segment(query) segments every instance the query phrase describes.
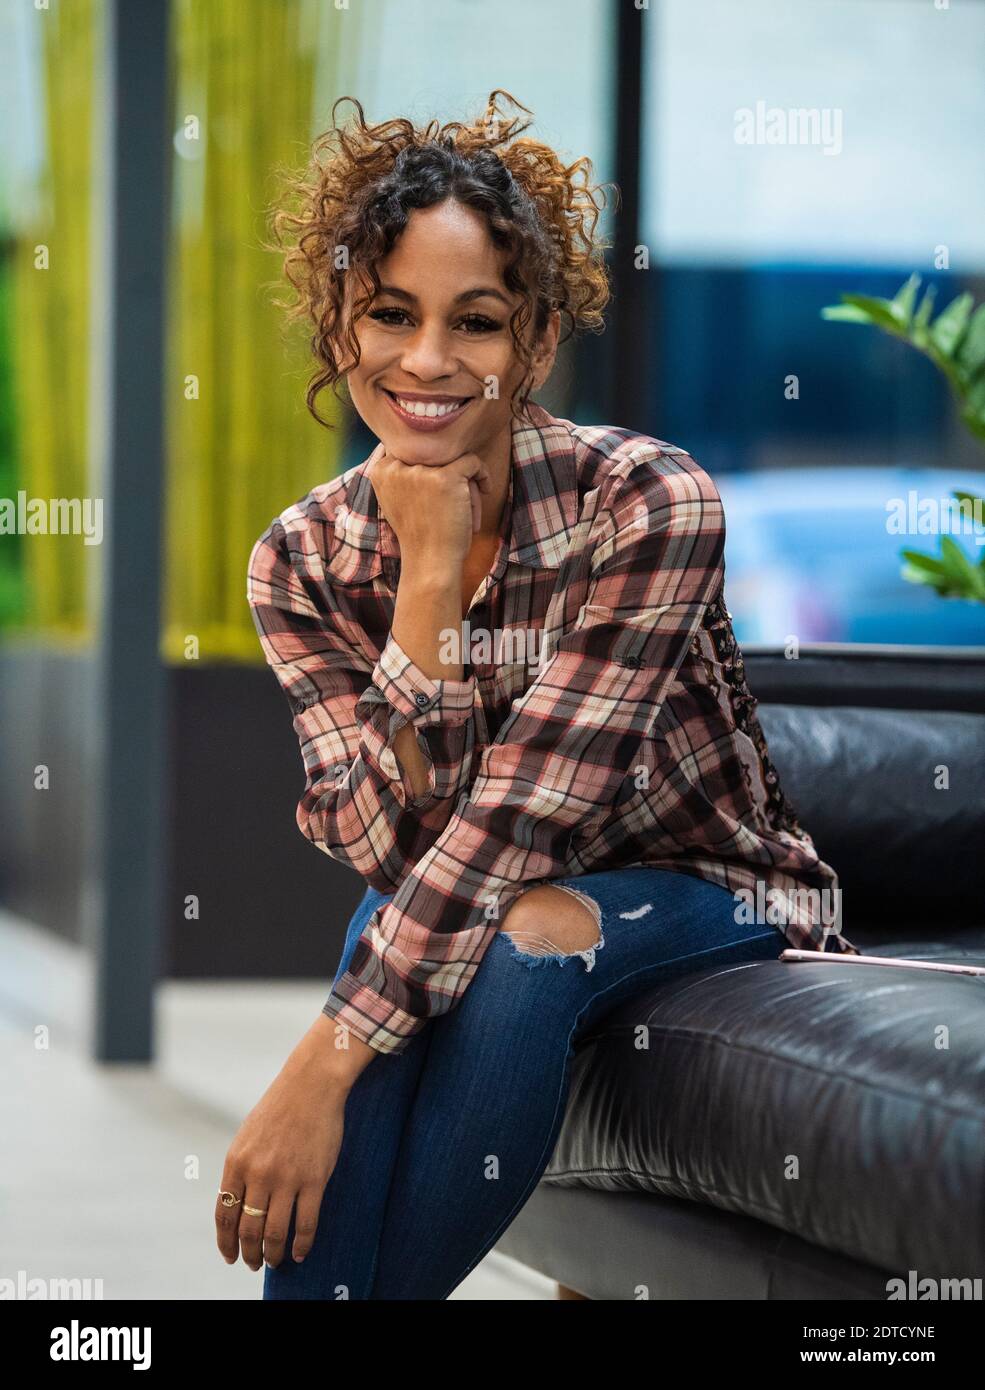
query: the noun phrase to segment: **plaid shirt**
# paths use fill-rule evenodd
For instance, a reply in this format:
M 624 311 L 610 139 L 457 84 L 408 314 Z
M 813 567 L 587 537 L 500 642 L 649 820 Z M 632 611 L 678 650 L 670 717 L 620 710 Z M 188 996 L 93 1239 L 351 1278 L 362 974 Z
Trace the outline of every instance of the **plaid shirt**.
M 514 898 L 537 882 L 623 866 L 644 865 L 685 872 L 728 887 L 751 921 L 777 923 L 794 947 L 856 952 L 840 932 L 838 877 L 819 856 L 781 790 L 745 679 L 723 594 L 725 521 L 716 485 L 684 450 L 626 429 L 575 425 L 531 403 L 524 422 L 512 422 L 513 462 L 497 557 L 473 598 L 463 629 L 464 680 L 431 679 L 390 636 L 400 565 L 397 538 L 378 508 L 364 462 L 310 492 L 275 518 L 252 549 L 247 594 L 264 652 L 289 700 L 307 776 L 296 819 L 310 841 L 394 900 L 371 916 L 323 1011 L 380 1052 L 400 1051 L 430 1017 L 449 1011 L 462 996 Z M 393 751 L 393 736 L 410 721 L 428 767 L 428 790 L 417 798 Z

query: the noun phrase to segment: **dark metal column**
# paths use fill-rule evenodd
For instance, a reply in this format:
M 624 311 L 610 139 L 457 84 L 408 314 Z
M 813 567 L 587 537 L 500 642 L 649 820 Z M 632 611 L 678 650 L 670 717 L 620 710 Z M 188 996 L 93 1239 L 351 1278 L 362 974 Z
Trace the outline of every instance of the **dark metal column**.
M 105 200 L 101 208 L 103 269 L 93 313 L 103 321 L 94 336 L 104 394 L 93 402 L 103 446 L 104 531 L 96 709 L 99 787 L 94 789 L 95 840 L 101 899 L 95 918 L 94 1058 L 105 1061 L 143 1061 L 152 1058 L 154 988 L 159 969 L 162 916 L 165 687 L 159 652 L 163 485 L 164 294 L 170 141 L 167 128 L 169 0 L 110 0 L 106 3 L 104 128 L 95 154 L 106 175 Z
M 653 364 L 647 361 L 647 333 L 648 296 L 654 271 L 635 269 L 635 249 L 640 239 L 640 193 L 642 58 L 644 26 L 653 18 L 651 11 L 636 8 L 631 0 L 613 0 L 616 26 L 615 119 L 615 180 L 621 191 L 620 207 L 615 217 L 611 265 L 613 294 L 609 319 L 611 339 L 609 392 L 611 424 L 643 430 L 645 423 L 648 376 L 652 380 Z

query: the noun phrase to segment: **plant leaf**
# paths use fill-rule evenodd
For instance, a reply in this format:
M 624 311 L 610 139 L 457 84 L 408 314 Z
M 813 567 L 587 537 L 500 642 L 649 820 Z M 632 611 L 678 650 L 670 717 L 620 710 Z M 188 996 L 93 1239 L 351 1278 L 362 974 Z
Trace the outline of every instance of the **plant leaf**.
M 956 590 L 966 596 L 985 602 L 985 574 L 969 560 L 963 549 L 949 536 L 941 536 L 941 553 L 949 575 Z
M 970 377 L 975 376 L 985 365 L 985 303 L 981 303 L 971 317 L 957 353 L 957 361 Z
M 914 271 L 894 297 L 892 303 L 895 315 L 902 328 L 908 330 L 911 323 L 916 296 L 921 280 L 921 276 Z
M 985 372 L 975 379 L 966 394 L 961 413 L 961 418 L 976 437 L 985 439 Z
M 869 317 L 870 321 L 895 333 L 901 333 L 903 327 L 899 311 L 895 309 L 891 301 L 881 298 L 856 294 L 844 294 L 843 298 L 846 304 L 864 311 Z
M 972 434 L 977 438 L 985 442 L 985 418 L 973 408 L 967 407 L 961 411 L 961 419 Z
M 975 308 L 973 295 L 966 292 L 957 295 L 932 322 L 936 288 L 933 284 L 927 286 L 917 308 L 921 276 L 914 271 L 891 300 L 853 293 L 841 293 L 841 305 L 827 306 L 820 310 L 821 317 L 827 320 L 875 326 L 911 344 L 926 355 L 947 381 L 963 422 L 974 437 L 985 442 L 985 303 Z
M 942 575 L 946 572 L 946 568 L 938 557 L 930 555 L 910 549 L 902 549 L 900 553 L 910 564 L 917 568 L 936 575 Z
M 957 296 L 938 316 L 929 329 L 930 339 L 945 357 L 951 357 L 963 335 L 974 303 L 974 297 L 969 293 L 964 293 Z
M 873 320 L 871 315 L 855 306 L 844 304 L 846 305 L 828 306 L 821 309 L 821 317 L 828 320 L 859 323 L 872 324 Z
M 985 498 L 966 490 L 956 489 L 952 491 L 952 496 L 960 503 L 970 503 L 972 521 L 977 527 L 985 526 Z M 963 506 L 959 509 L 962 517 L 966 516 L 968 510 Z
M 944 576 L 931 572 L 926 572 L 922 569 L 911 564 L 905 564 L 901 569 L 901 577 L 908 582 L 927 585 L 932 588 L 943 597 L 948 596 L 949 588 L 949 582 Z
M 912 341 L 919 347 L 925 347 L 928 335 L 927 328 L 936 295 L 936 289 L 935 285 L 928 285 L 919 307 L 911 322 L 910 331 Z

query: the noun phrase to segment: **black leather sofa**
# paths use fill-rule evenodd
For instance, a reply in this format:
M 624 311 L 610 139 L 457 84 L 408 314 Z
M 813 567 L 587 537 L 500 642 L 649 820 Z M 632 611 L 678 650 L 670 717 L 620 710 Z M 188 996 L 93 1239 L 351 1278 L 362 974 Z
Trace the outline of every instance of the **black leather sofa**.
M 610 1014 L 575 1050 L 568 1108 L 553 1158 L 540 1182 L 496 1248 L 591 1299 L 888 1299 L 890 1279 L 902 1279 L 909 1298 L 918 1280 L 985 1280 L 985 977 L 857 965 L 769 961 L 703 970 L 665 983 Z M 745 648 L 749 682 L 781 781 L 821 854 L 840 872 L 845 934 L 866 953 L 985 964 L 985 649 L 861 647 L 819 643 L 787 661 L 776 649 Z M 962 1296 L 962 1286 L 939 1284 L 937 1297 Z M 648 1024 L 649 1048 L 635 1046 L 639 1023 Z

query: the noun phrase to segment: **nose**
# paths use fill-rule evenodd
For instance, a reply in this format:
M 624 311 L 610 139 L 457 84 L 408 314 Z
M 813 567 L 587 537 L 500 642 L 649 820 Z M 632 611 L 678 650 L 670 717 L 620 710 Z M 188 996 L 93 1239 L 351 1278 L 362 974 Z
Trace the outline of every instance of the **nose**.
M 438 323 L 430 325 L 422 324 L 404 341 L 400 361 L 401 369 L 423 381 L 430 381 L 455 375 L 460 364 L 454 349 L 455 345 L 447 331 Z

